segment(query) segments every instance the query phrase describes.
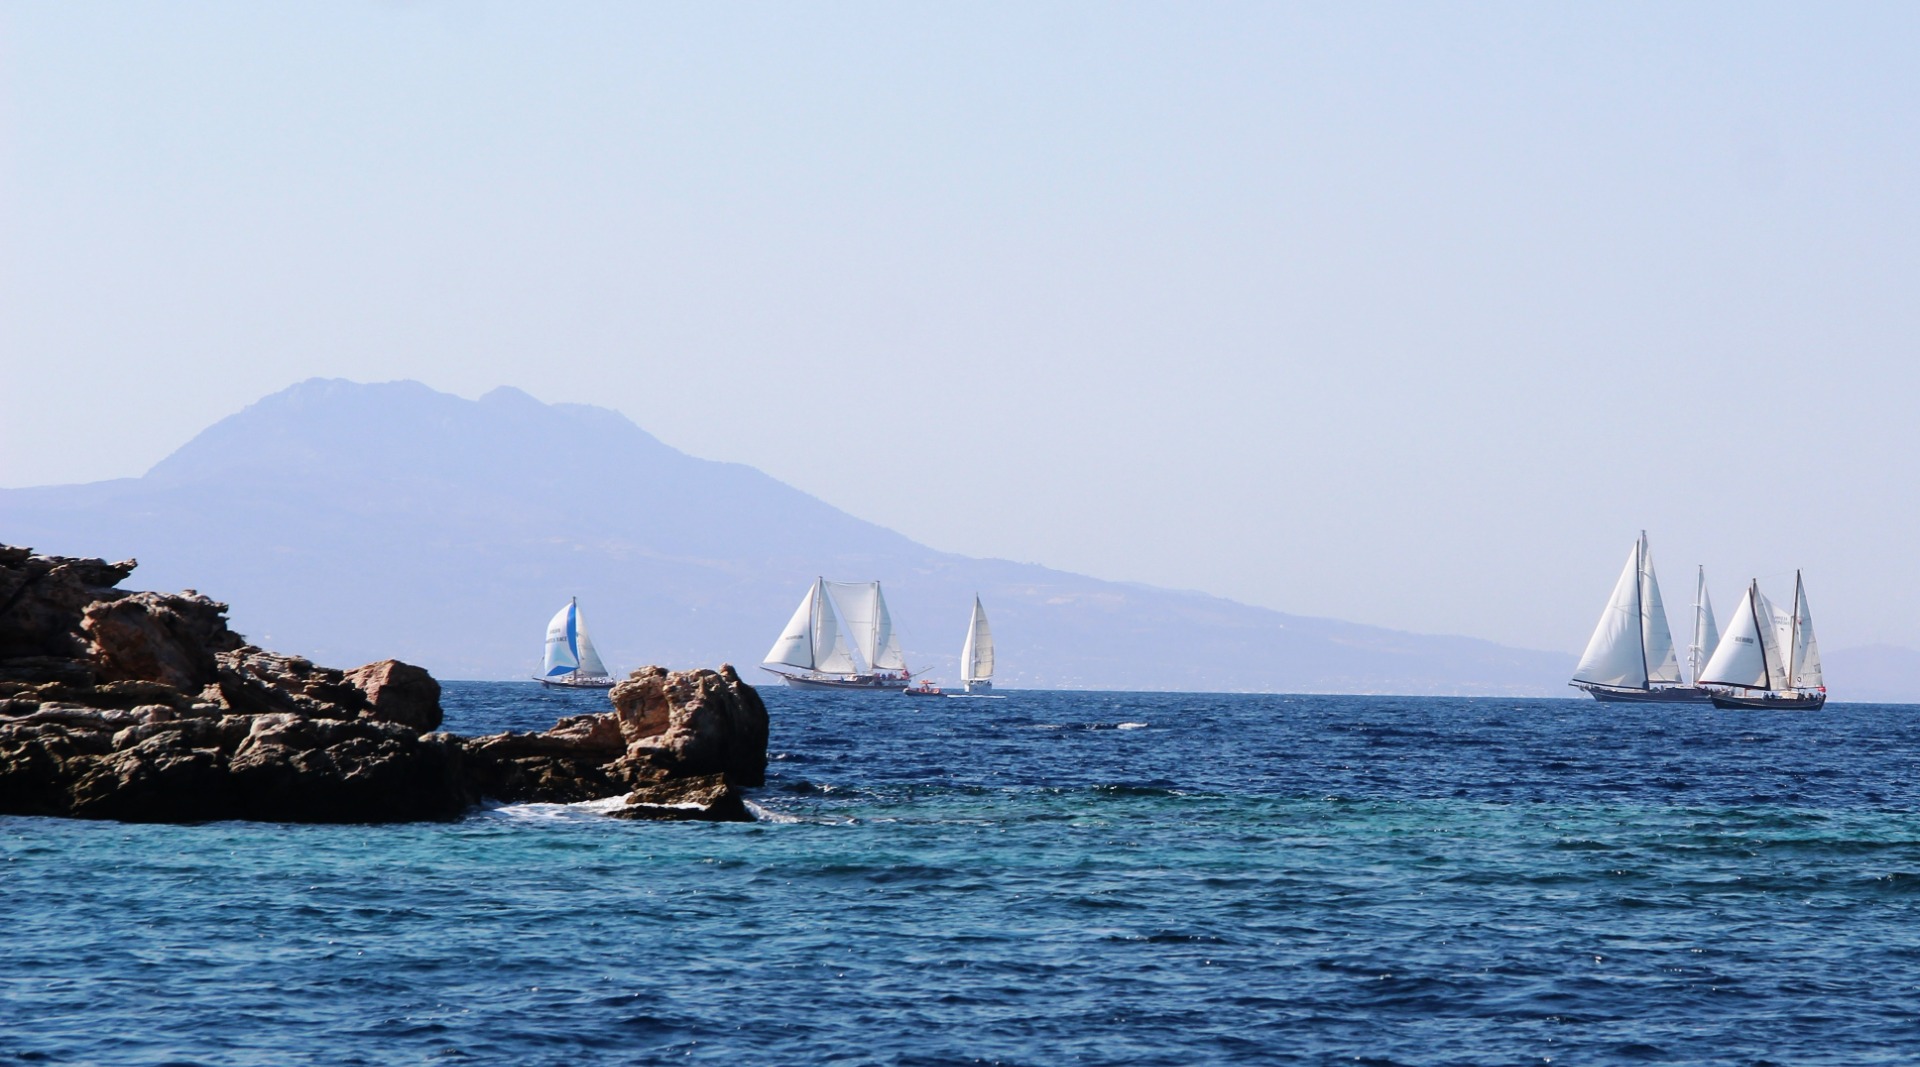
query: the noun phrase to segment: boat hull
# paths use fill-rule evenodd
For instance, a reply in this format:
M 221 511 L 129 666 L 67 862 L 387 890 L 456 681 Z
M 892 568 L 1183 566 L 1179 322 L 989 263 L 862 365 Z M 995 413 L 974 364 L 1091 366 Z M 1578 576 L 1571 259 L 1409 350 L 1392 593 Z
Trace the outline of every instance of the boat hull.
M 1828 695 L 1821 693 L 1775 694 L 1771 693 L 1746 695 L 1730 693 L 1715 693 L 1711 699 L 1715 707 L 1725 709 L 1770 710 L 1817 710 L 1824 706 Z
M 609 690 L 617 684 L 617 680 L 609 676 L 593 676 L 582 678 L 564 676 L 557 678 L 538 678 L 542 685 L 547 688 L 592 690 Z
M 1575 687 L 1581 689 L 1599 702 L 1638 703 L 1706 703 L 1713 699 L 1712 694 L 1704 688 L 1688 687 L 1664 687 L 1645 690 L 1616 689 L 1575 683 Z
M 991 691 L 993 687 L 991 680 L 981 679 L 979 680 L 967 681 L 963 683 L 965 693 L 982 693 Z
M 782 679 L 787 686 L 795 689 L 868 692 L 900 692 L 906 690 L 911 682 L 905 678 L 891 678 L 868 675 L 845 678 L 800 676 L 769 670 Z

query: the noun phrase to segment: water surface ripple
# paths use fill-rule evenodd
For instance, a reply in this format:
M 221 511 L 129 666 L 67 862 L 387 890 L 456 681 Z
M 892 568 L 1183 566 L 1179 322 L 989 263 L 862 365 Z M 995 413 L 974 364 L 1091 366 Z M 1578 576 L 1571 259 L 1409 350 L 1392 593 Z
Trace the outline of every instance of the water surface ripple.
M 0 957 L 0 1063 L 104 1064 L 681 1063 L 803 1064 L 1594 1063 L 1907 1063 L 1920 1043 L 1920 708 L 1843 705 L 1804 715 L 1526 700 L 1055 693 L 963 701 L 769 691 L 774 756 L 755 825 L 634 824 L 543 804 L 483 810 L 456 824 L 382 827 L 143 826 L 0 818 L 0 887 L 7 911 Z M 601 707 L 605 698 L 502 682 L 448 685 L 448 728 L 467 733 L 548 726 L 558 714 Z

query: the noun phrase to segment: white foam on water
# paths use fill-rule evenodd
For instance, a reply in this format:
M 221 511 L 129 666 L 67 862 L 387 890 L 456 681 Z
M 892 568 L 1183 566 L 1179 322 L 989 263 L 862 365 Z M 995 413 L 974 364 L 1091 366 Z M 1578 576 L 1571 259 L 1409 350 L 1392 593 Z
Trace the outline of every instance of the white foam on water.
M 745 807 L 757 822 L 784 823 L 800 823 L 806 821 L 798 817 L 774 811 L 757 804 L 751 800 L 744 800 Z

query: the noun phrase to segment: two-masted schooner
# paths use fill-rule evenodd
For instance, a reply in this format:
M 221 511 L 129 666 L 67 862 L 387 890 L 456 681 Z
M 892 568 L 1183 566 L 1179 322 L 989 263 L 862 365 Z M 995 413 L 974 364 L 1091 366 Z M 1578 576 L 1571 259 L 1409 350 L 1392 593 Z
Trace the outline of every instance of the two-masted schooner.
M 1796 571 L 1796 588 L 1792 613 L 1781 612 L 1759 591 L 1757 581 L 1752 581 L 1729 625 L 1727 633 L 1702 672 L 1701 683 L 1715 687 L 1711 700 L 1719 708 L 1813 710 L 1822 707 L 1827 699 L 1821 662 L 1800 573 Z
M 763 669 L 780 676 L 787 685 L 794 688 L 869 691 L 901 691 L 912 682 L 879 583 L 830 582 L 818 577 L 764 660 Z
M 577 605 L 577 598 L 573 598 L 552 619 L 547 628 L 543 661 L 543 673 L 538 680 L 550 687 L 592 689 L 610 689 L 617 683 L 608 673 L 589 636 Z
M 1712 696 L 1700 685 L 1700 664 L 1713 653 L 1716 635 L 1702 569 L 1696 598 L 1694 636 L 1689 648 L 1689 664 L 1694 672 L 1694 684 L 1683 683 L 1646 536 L 1644 530 L 1634 544 L 1609 601 L 1569 684 L 1585 691 L 1601 702 L 1707 702 Z

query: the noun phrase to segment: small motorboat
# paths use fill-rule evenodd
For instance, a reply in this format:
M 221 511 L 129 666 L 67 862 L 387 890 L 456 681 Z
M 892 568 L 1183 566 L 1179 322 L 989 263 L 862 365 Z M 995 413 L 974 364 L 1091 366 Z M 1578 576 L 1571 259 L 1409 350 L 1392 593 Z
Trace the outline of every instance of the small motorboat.
M 913 685 L 901 690 L 906 696 L 940 696 L 944 694 L 941 689 L 926 679 L 923 679 Z

